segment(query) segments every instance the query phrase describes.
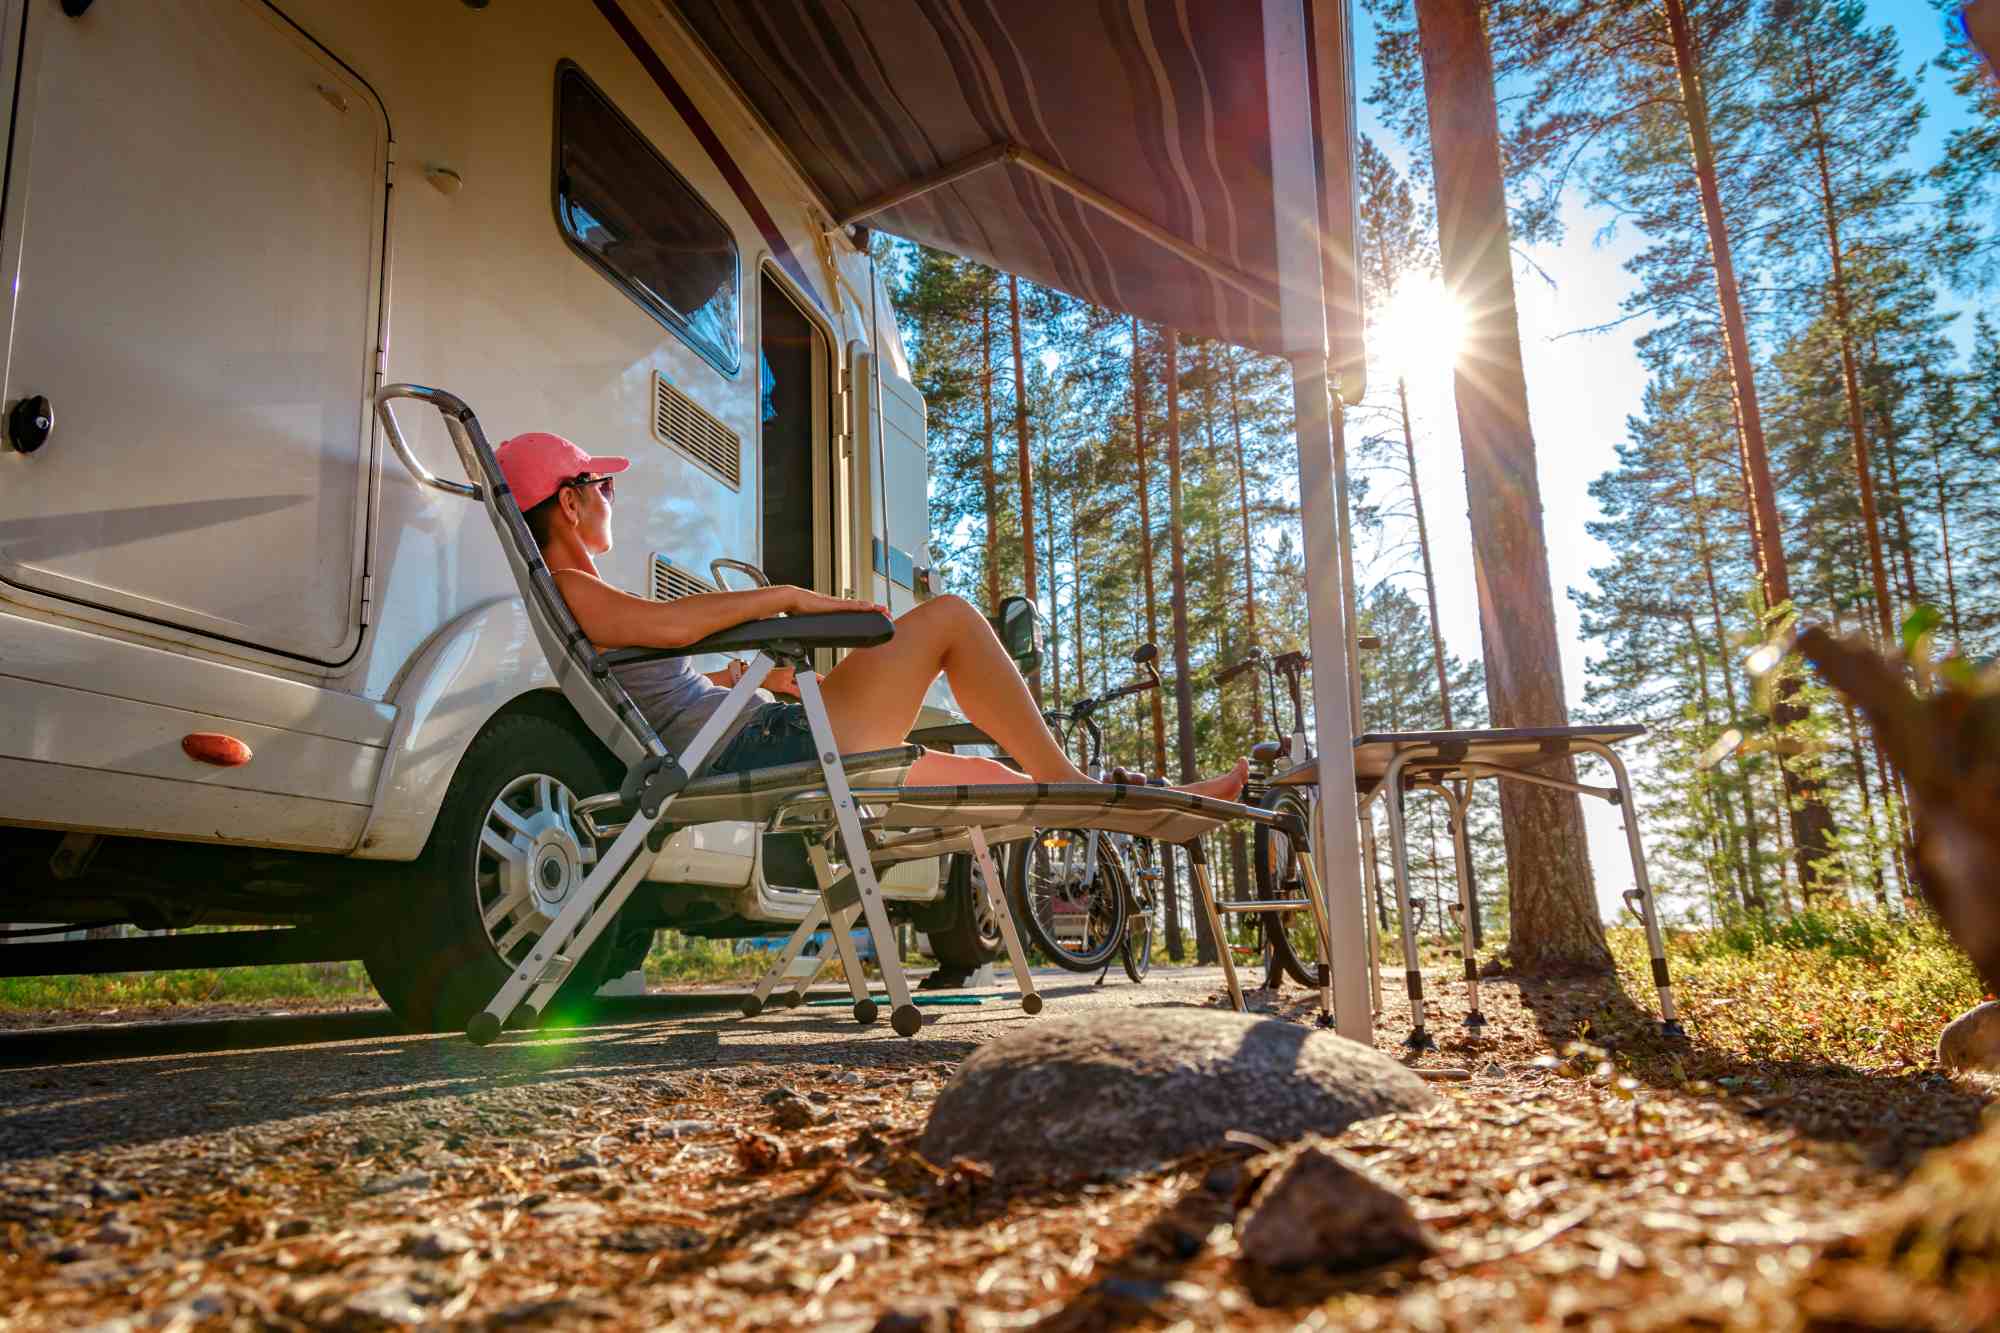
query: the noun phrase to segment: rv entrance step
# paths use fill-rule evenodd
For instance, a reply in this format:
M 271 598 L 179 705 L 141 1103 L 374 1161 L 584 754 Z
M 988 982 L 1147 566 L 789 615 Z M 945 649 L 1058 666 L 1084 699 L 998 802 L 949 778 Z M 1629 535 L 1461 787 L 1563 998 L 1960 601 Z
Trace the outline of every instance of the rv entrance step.
M 363 952 L 359 935 L 314 928 L 280 928 L 205 932 L 114 940 L 89 940 L 39 944 L 17 944 L 0 947 L 0 977 L 9 977 L 231 967 L 258 964 L 326 962 L 360 959 Z

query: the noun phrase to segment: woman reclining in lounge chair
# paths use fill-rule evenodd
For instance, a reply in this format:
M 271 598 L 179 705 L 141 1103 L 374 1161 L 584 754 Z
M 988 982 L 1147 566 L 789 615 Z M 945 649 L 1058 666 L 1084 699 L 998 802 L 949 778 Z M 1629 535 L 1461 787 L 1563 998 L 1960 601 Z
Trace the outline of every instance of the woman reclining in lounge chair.
M 910 785 L 1090 781 L 1072 764 L 1044 722 L 1026 684 L 985 618 L 960 597 L 941 595 L 898 618 L 893 640 L 851 653 L 821 680 L 825 706 L 840 749 L 847 754 L 902 745 L 932 682 L 943 673 L 966 716 L 1023 766 L 1025 775 L 994 760 L 926 751 L 909 770 Z M 564 438 L 535 431 L 501 443 L 496 458 L 575 620 L 598 649 L 680 647 L 741 623 L 786 614 L 885 609 L 871 603 L 844 600 L 789 586 L 700 594 L 662 603 L 630 595 L 603 582 L 593 559 L 612 549 L 613 475 L 630 466 L 623 457 L 592 457 Z M 705 677 L 681 657 L 614 667 L 624 687 L 672 751 L 682 751 L 743 671 L 742 663 Z M 709 772 L 734 772 L 809 760 L 815 751 L 800 703 L 773 701 L 745 712 L 736 732 L 725 738 Z M 1243 786 L 1248 765 L 1241 759 L 1230 773 L 1183 788 L 1202 795 L 1234 800 Z M 764 681 L 774 693 L 797 695 L 789 669 L 779 668 Z

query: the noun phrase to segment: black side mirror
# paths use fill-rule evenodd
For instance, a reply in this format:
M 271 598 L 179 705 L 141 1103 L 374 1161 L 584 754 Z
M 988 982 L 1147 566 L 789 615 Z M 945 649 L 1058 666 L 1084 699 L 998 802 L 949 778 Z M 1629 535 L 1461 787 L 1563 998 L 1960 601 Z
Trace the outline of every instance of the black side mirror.
M 1134 664 L 1142 666 L 1157 660 L 1158 654 L 1157 646 L 1152 643 L 1146 643 L 1137 649 L 1132 655 L 1131 659 Z
M 1024 596 L 1010 596 L 1001 601 L 997 614 L 989 619 L 1003 647 L 1025 675 L 1039 670 L 1040 660 L 1039 616 L 1034 603 Z

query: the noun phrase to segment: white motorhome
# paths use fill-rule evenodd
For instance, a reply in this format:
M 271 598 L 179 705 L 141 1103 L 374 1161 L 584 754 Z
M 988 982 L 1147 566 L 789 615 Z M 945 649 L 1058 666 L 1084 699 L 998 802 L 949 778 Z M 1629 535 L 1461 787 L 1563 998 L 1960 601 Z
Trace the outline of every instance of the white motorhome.
M 570 838 L 565 791 L 603 790 L 610 764 L 554 691 L 483 512 L 460 496 L 424 486 L 393 455 L 369 408 L 376 387 L 400 379 L 445 387 L 473 405 L 494 438 L 544 428 L 636 462 L 618 484 L 619 541 L 606 570 L 622 586 L 670 599 L 733 577 L 718 561 L 750 561 L 781 581 L 908 606 L 927 592 L 924 409 L 867 253 L 825 215 L 794 163 L 667 6 L 638 0 L 0 0 L 0 114 L 8 147 L 0 242 L 7 319 L 0 527 L 0 921 L 353 925 L 377 987 L 406 1018 L 457 1025 L 484 1001 L 573 885 L 528 874 L 525 841 Z M 624 970 L 660 924 L 715 935 L 760 933 L 801 916 L 811 901 L 804 867 L 767 866 L 752 825 L 684 830 L 659 853 L 652 879 L 587 979 Z M 929 862 L 885 882 L 890 899 L 941 937 L 961 908 Z M 406 420 L 417 460 L 443 478 L 458 472 L 435 413 Z M 46 963 L 10 948 L 11 972 L 133 966 L 111 944 Z

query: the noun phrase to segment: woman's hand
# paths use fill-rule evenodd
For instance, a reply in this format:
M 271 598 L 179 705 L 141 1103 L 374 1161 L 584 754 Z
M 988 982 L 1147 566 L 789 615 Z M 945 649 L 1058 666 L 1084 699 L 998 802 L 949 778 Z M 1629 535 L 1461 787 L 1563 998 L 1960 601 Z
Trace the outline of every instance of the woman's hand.
M 785 590 L 793 596 L 787 607 L 787 613 L 797 615 L 872 611 L 887 615 L 887 608 L 877 603 L 831 597 L 803 588 L 789 587 Z

